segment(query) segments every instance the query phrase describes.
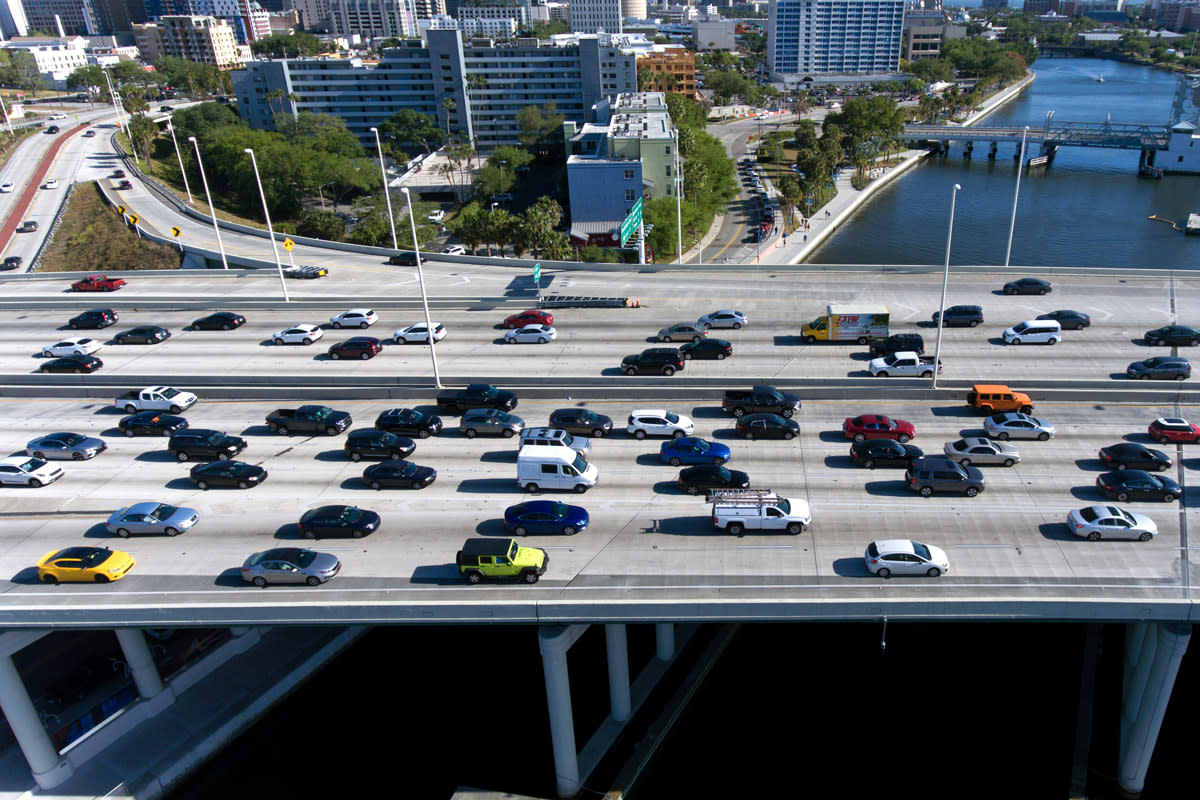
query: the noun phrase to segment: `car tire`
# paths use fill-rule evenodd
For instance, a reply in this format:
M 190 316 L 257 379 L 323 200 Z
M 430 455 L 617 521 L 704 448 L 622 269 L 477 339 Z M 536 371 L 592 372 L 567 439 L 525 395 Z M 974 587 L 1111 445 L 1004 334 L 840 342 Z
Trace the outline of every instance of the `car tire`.
M 1023 406 L 1018 410 L 1022 413 L 1027 415 L 1031 414 L 1033 410 L 1032 406 Z
M 123 430 L 124 435 L 128 437 L 133 437 L 135 434 L 132 428 L 127 428 Z
M 352 538 L 358 539 L 363 538 L 364 534 L 363 530 L 356 529 L 351 532 Z
M 1166 492 L 1162 498 L 1163 502 L 1173 502 L 1177 500 L 1178 496 L 1170 492 Z
M 1128 465 L 1124 463 L 1119 463 L 1115 466 L 1118 471 L 1122 471 L 1126 470 Z
M 102 574 L 98 574 L 94 576 L 94 583 L 106 583 L 110 582 L 108 577 Z
M 1093 531 L 1088 534 L 1086 538 L 1090 541 L 1099 541 L 1103 538 L 1099 531 Z
M 864 441 L 866 437 L 864 433 L 858 432 L 853 435 L 853 441 L 858 442 Z
M 575 484 L 574 489 L 575 493 L 580 494 L 586 493 L 589 487 L 585 484 Z
M 32 488 L 40 488 L 43 484 L 39 479 L 35 478 L 30 478 L 27 485 Z
M 911 437 L 906 434 L 900 434 L 898 437 L 898 441 L 901 443 L 906 443 L 911 440 Z
M 792 408 L 782 409 L 781 414 L 785 419 L 789 419 L 794 416 L 795 411 Z
M 786 528 L 788 534 L 793 535 L 798 535 L 803 532 L 803 525 L 797 522 L 793 522 L 788 524 Z
M 796 434 L 791 431 L 786 431 L 782 437 L 785 440 L 791 440 L 795 438 Z
M 506 429 L 502 432 L 502 436 L 507 439 L 511 439 L 516 433 L 511 429 Z
M 684 352 L 683 356 L 685 360 L 690 360 L 694 357 L 693 356 L 690 352 Z
M 673 467 L 677 467 L 681 466 L 681 459 L 677 457 L 670 458 L 668 463 Z
M 1085 326 L 1083 323 L 1080 323 L 1076 325 L 1074 329 L 1077 331 L 1083 330 Z
M 929 486 L 925 486 L 920 489 L 920 494 L 924 497 L 928 497 L 932 496 L 933 492 L 933 488 Z
M 934 578 L 940 577 L 941 573 L 940 569 L 936 567 L 931 567 L 925 573 L 927 577 Z
M 361 451 L 353 450 L 348 454 L 351 460 L 356 462 L 361 461 L 362 457 Z
M 672 431 L 672 438 L 675 439 L 683 438 L 685 434 L 682 430 L 676 430 Z
M 201 490 L 208 490 L 209 485 L 206 481 L 200 480 L 196 482 L 197 488 Z
M 635 367 L 628 367 L 624 369 L 625 374 L 631 376 L 636 375 L 637 371 Z
M 164 534 L 169 537 L 173 537 L 179 535 L 180 531 L 176 528 L 168 526 L 169 527 L 164 528 Z
M 46 460 L 44 455 L 41 451 L 36 451 L 31 455 L 35 458 Z M 80 454 L 76 453 L 72 456 L 78 460 L 80 458 Z
M 225 324 L 221 327 L 223 331 L 227 331 L 231 330 L 231 326 L 229 324 Z
M 1181 374 L 1176 376 L 1175 380 L 1181 381 L 1186 380 L 1188 376 L 1183 374 Z
M 266 588 L 268 585 L 268 581 L 262 576 L 255 576 L 251 581 L 254 586 L 261 588 Z
M 667 365 L 669 366 L 664 366 L 663 371 L 664 376 L 673 376 L 676 371 L 674 367 Z
M 1138 381 L 1139 380 L 1148 380 L 1150 376 L 1144 373 L 1137 376 Z
M 305 337 L 301 342 L 305 345 L 311 345 L 312 341 L 312 339 L 308 337 Z
M 331 436 L 338 435 L 339 431 L 336 427 L 332 426 L 327 426 L 324 431 L 326 435 Z
M 973 497 L 977 496 L 979 492 L 978 488 L 974 487 L 968 487 L 965 492 L 967 497 Z
M 891 573 L 890 569 L 885 567 L 877 570 L 875 574 L 879 577 L 881 577 L 886 579 L 890 577 Z
M 692 344 L 698 344 L 701 340 L 703 338 L 697 335 L 694 335 L 692 339 Z
M 1005 459 L 1002 465 L 1006 467 L 1010 467 L 1014 465 L 1014 463 L 1015 463 L 1013 459 L 1009 458 L 1010 459 Z
M 526 584 L 536 584 L 540 576 L 534 571 L 530 570 L 522 573 L 522 578 Z
M 591 432 L 593 437 L 598 438 L 603 438 L 605 434 L 604 429 L 595 429 Z
M 723 360 L 726 356 L 726 354 L 719 352 L 716 356 L 716 360 Z
M 364 351 L 360 356 L 361 361 L 362 360 L 367 360 L 371 358 L 372 354 Z
M 341 328 L 341 324 L 337 321 L 333 321 L 331 324 L 334 329 L 339 329 Z
M 634 431 L 634 435 L 637 440 L 643 440 L 646 436 L 646 431 L 639 429 Z
M 1139 535 L 1138 540 L 1143 542 L 1151 540 L 1153 536 L 1150 532 L 1146 531 Z
M 538 492 L 539 488 L 538 484 L 534 483 L 527 483 L 524 488 L 528 492 L 533 493 Z
M 735 322 L 732 324 L 732 328 L 736 330 L 741 328 L 742 326 L 740 322 Z
M 690 495 L 696 495 L 699 491 L 699 487 L 693 486 L 686 486 L 686 492 Z
M 170 413 L 176 415 L 180 414 L 182 410 L 178 405 L 173 405 L 169 407 Z
M 130 538 L 131 533 L 128 529 L 122 528 L 118 528 L 115 532 L 116 535 L 122 538 Z
M 816 337 L 812 335 L 807 335 L 805 339 L 806 344 L 815 344 L 816 340 Z
M 875 372 L 876 377 L 885 377 L 885 378 L 889 376 L 889 373 L 885 370 L 881 370 L 876 373 Z
M 482 573 L 475 570 L 466 572 L 465 576 L 467 583 L 473 585 L 478 584 L 482 581 L 483 577 Z
M 1115 499 L 1119 502 L 1126 502 L 1129 498 L 1129 494 L 1126 492 L 1120 492 L 1116 494 Z
M 1007 287 L 1003 290 L 1005 295 L 1012 296 L 1017 293 L 1015 288 Z
M 74 322 L 70 322 L 69 325 L 72 329 L 78 330 L 80 328 L 79 327 L 78 323 Z
M 1047 441 L 1050 437 L 1047 432 L 1042 432 L 1036 437 L 1040 441 Z M 1003 438 L 1008 439 L 1007 435 Z
M 735 536 L 742 536 L 744 533 L 744 526 L 740 523 L 730 523 L 727 527 L 728 533 Z
M 971 320 L 967 323 L 969 327 L 974 328 L 978 326 L 979 322 L 978 320 Z
M 875 467 L 875 463 L 873 459 L 866 459 L 863 461 L 863 465 L 865 468 L 873 470 Z
M 239 481 L 237 485 L 238 489 L 248 489 L 250 485 L 247 481 Z
M 336 351 L 329 353 L 331 359 L 334 360 L 339 360 L 340 358 L 340 354 Z
M 162 436 L 166 437 L 170 437 L 173 433 L 169 430 L 164 429 L 162 432 Z
M 970 466 L 971 462 L 969 458 L 961 458 L 958 462 L 961 466 L 965 467 Z
M 1013 337 L 1008 343 L 1012 345 L 1017 345 L 1021 344 L 1021 341 L 1019 337 Z
M 274 340 L 274 344 L 277 345 L 282 345 L 284 344 L 284 340 L 280 337 L 276 337 Z
M 725 459 L 720 457 L 714 457 L 713 460 L 714 465 L 721 466 L 725 463 Z
M 133 414 L 137 412 L 137 407 L 133 404 L 125 404 L 124 409 L 125 413 L 129 414 Z
M 752 441 L 755 437 L 753 432 L 747 429 L 742 435 L 743 439 Z
M 561 531 L 562 535 L 570 536 L 575 535 L 578 531 L 577 527 L 571 526 L 566 526 Z
M 1048 345 L 1052 346 L 1056 344 L 1058 340 L 1055 338 L 1050 338 L 1047 343 Z
M 317 576 L 308 576 L 305 581 L 307 586 L 314 587 L 320 585 L 321 581 Z

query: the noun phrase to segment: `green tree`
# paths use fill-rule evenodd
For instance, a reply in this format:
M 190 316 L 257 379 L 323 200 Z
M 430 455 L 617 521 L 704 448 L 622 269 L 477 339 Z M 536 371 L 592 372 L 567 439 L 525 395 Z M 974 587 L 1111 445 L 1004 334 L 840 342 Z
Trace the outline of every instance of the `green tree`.
M 147 160 L 147 164 L 151 164 L 150 157 L 150 145 L 158 133 L 158 127 L 153 121 L 141 114 L 135 114 L 129 118 L 129 134 L 134 147 L 140 150 L 142 154 Z
M 202 136 L 216 129 L 232 126 L 236 127 L 244 124 L 236 112 L 227 106 L 216 102 L 207 102 L 174 111 L 172 115 L 172 123 L 181 141 L 186 141 L 187 137 L 194 136 L 199 140 Z
M 398 154 L 415 150 L 422 150 L 428 154 L 441 145 L 447 138 L 434 117 L 409 109 L 403 109 L 378 126 L 385 151 L 393 158 L 397 158 Z
M 562 221 L 562 208 L 554 199 L 547 197 L 541 197 L 523 213 L 521 223 L 525 229 L 525 237 L 529 245 L 534 249 L 535 253 L 542 253 L 550 246 L 556 233 L 555 229 Z
M 86 65 L 75 69 L 69 74 L 66 80 L 67 89 L 87 91 L 90 95 L 106 91 L 107 85 L 102 67 L 94 65 Z
M 280 114 L 276 120 L 276 128 L 283 137 L 294 144 L 301 143 L 324 152 L 349 158 L 360 158 L 366 155 L 357 137 L 349 131 L 343 118 L 332 115 L 301 111 L 298 115 Z
M 301 235 L 331 241 L 341 241 L 345 233 L 345 225 L 342 219 L 332 212 L 324 211 L 315 211 L 306 214 L 300 223 L 297 232 Z
M 298 32 L 290 34 L 276 34 L 251 42 L 251 50 L 256 55 L 265 55 L 276 58 L 296 58 L 321 54 L 325 49 L 317 36 L 307 33 Z
M 522 146 L 540 160 L 558 163 L 562 161 L 564 147 L 562 129 L 565 116 L 557 112 L 556 103 L 549 103 L 544 109 L 536 106 L 525 106 L 517 112 L 515 119 L 519 129 L 516 137 Z
M 18 88 L 37 97 L 38 93 L 46 88 L 46 84 L 32 54 L 24 50 L 13 50 L 10 55 L 11 62 L 10 79 Z

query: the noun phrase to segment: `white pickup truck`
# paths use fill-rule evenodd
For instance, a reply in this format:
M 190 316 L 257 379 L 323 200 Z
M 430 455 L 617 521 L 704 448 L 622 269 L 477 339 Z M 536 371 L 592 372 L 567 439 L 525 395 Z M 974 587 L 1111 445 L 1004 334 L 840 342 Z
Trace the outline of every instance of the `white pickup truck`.
M 142 390 L 128 392 L 115 399 L 114 405 L 131 414 L 141 411 L 151 410 L 166 411 L 173 414 L 178 414 L 194 405 L 198 400 L 197 395 L 169 386 L 160 386 L 156 387 L 148 387 Z
M 798 535 L 811 525 L 811 512 L 808 503 L 802 500 L 791 501 L 765 489 L 715 490 L 708 494 L 712 507 L 712 518 L 714 526 L 738 537 L 748 531 L 778 531 Z
M 871 360 L 869 366 L 871 374 L 875 376 L 932 377 L 934 368 L 934 356 L 921 356 L 913 351 L 902 351 Z M 938 374 L 942 374 L 942 365 L 939 360 L 937 367 Z

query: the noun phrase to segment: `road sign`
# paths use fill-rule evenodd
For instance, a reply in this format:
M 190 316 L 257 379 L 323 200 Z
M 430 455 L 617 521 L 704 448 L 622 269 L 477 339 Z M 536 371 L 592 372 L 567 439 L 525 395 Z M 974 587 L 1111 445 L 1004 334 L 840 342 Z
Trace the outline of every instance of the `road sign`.
M 124 215 L 126 210 L 124 206 L 122 205 L 117 205 L 116 207 L 119 213 L 123 215 Z
M 130 214 L 129 219 L 130 223 L 136 226 L 139 221 L 138 215 L 134 214 Z
M 285 237 L 282 243 L 283 248 L 290 253 L 293 249 L 295 243 L 289 238 Z
M 620 227 L 620 243 L 623 248 L 628 240 L 638 228 L 642 221 L 642 199 L 639 198 L 634 205 L 628 215 L 622 223 Z
M 532 277 L 535 283 L 540 281 L 541 271 L 541 267 L 540 263 L 536 263 L 533 268 L 533 272 Z
M 178 237 L 181 236 L 181 228 L 174 225 L 171 229 L 174 237 Z

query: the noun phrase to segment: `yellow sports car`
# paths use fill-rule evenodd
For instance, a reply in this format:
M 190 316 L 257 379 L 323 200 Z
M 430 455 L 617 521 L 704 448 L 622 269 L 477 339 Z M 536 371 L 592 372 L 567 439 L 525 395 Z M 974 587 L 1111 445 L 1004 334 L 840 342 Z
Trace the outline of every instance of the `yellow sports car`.
M 71 547 L 48 553 L 37 564 L 39 580 L 49 584 L 56 584 L 62 581 L 105 583 L 123 578 L 136 563 L 129 553 L 94 547 Z

